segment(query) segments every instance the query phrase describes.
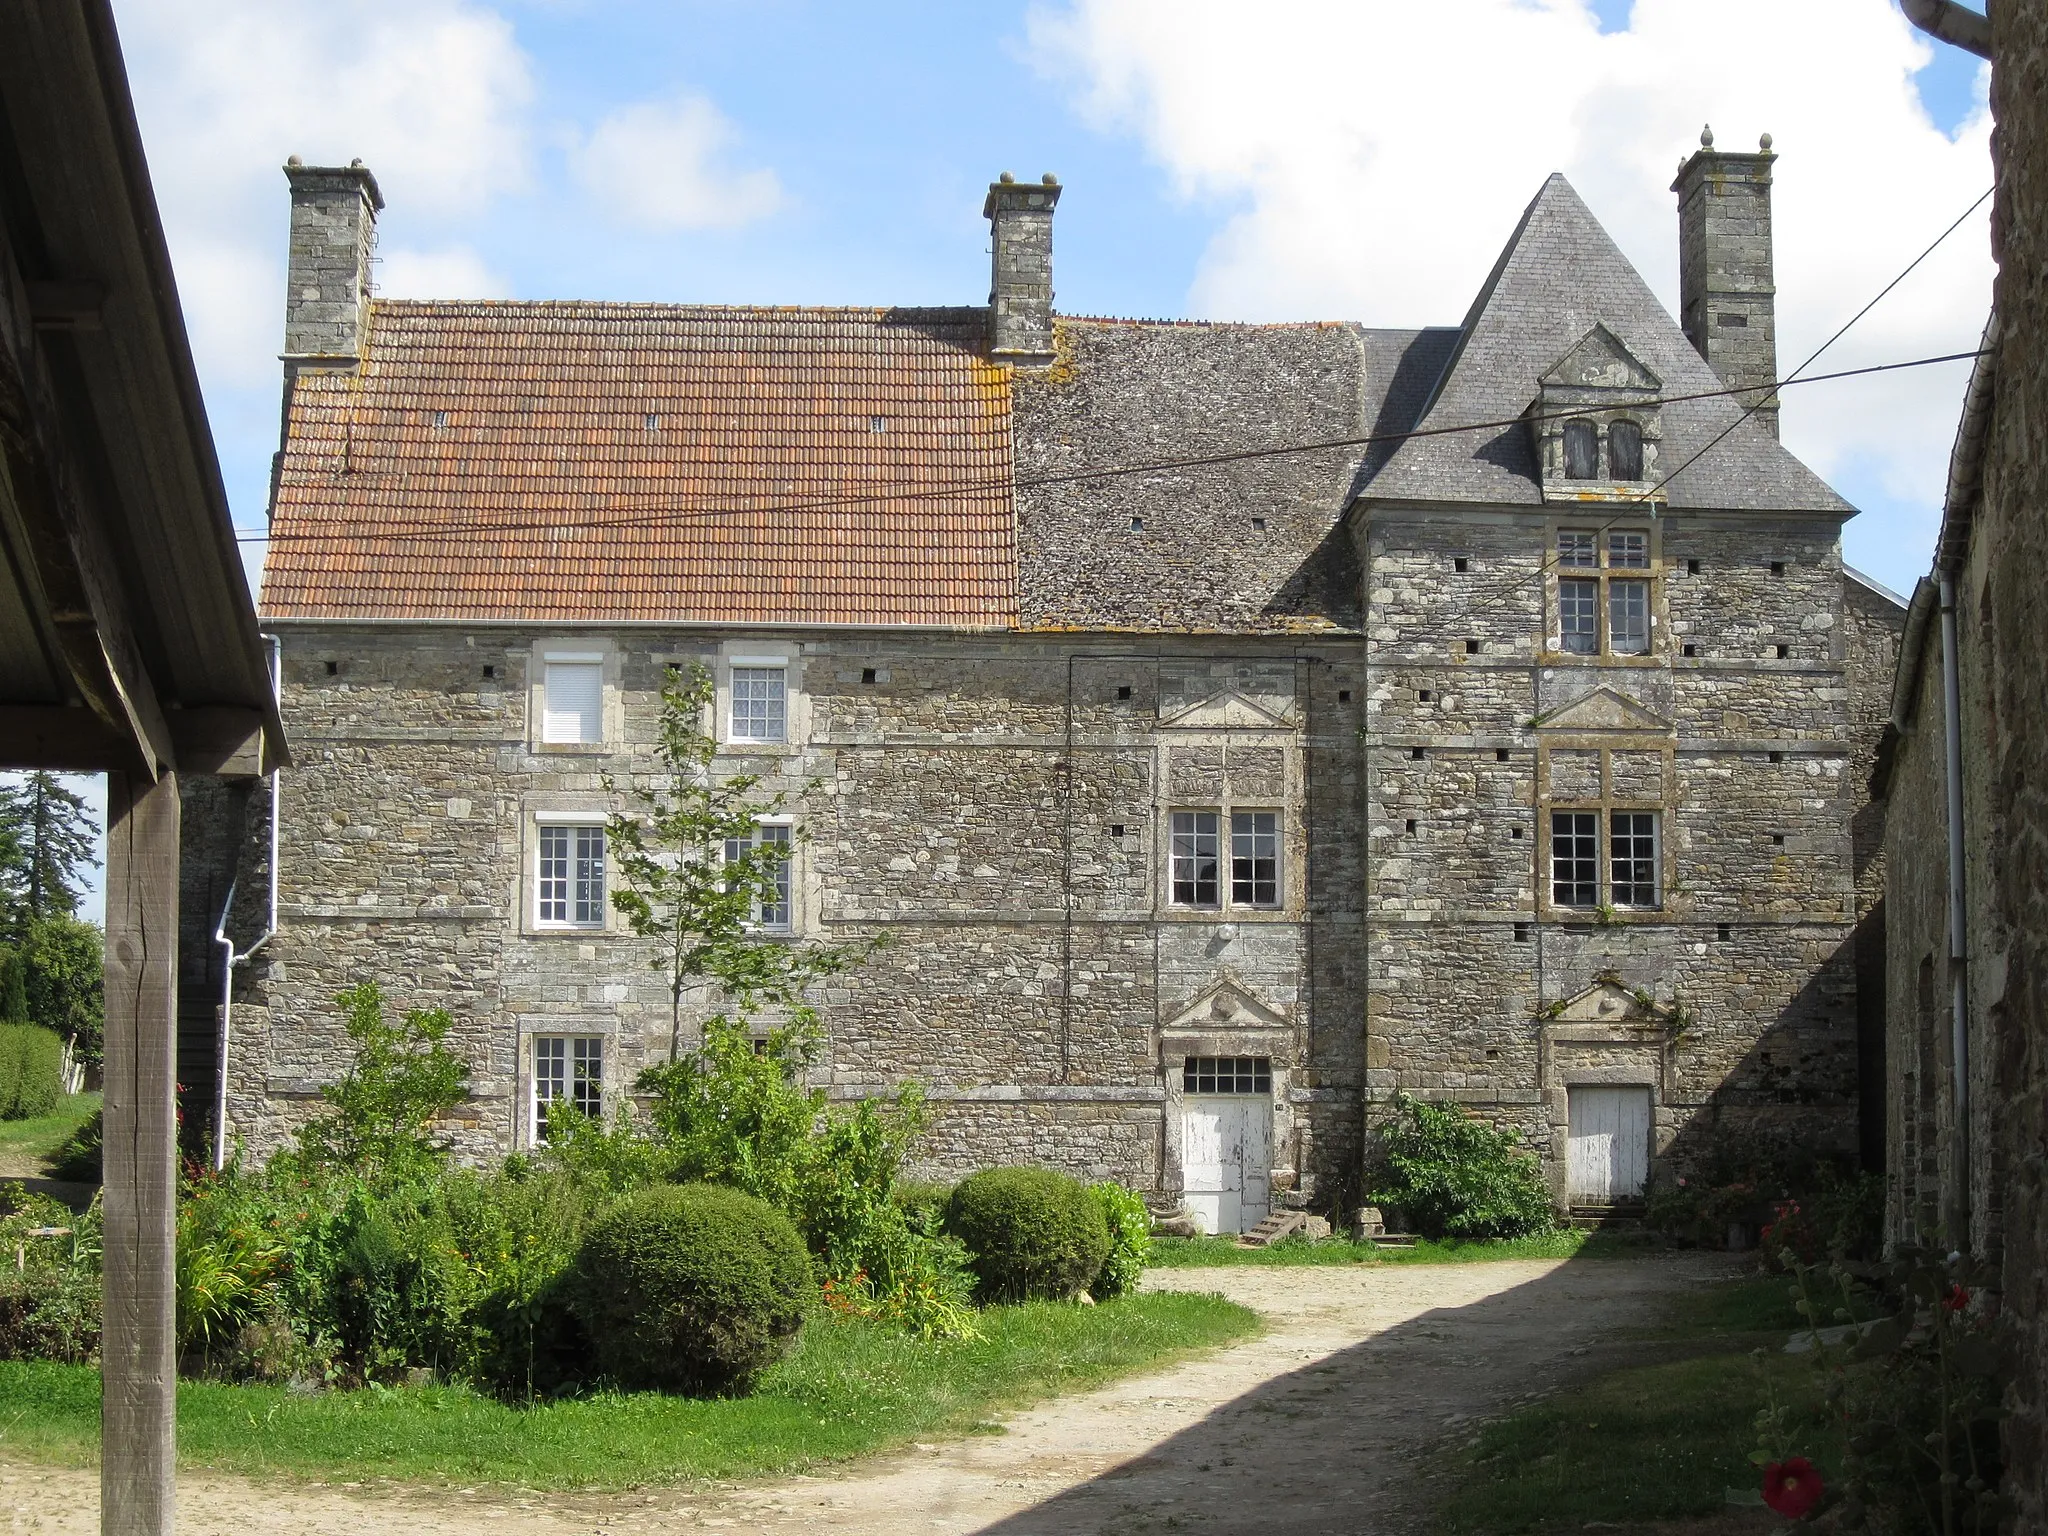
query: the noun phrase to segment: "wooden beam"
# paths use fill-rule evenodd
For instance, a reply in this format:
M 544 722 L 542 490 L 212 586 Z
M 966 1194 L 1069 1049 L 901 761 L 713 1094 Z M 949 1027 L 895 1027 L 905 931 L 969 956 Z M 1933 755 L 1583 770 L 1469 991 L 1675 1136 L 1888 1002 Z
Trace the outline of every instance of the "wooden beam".
M 48 705 L 0 705 L 0 770 L 48 769 L 69 772 L 137 770 L 140 766 L 132 736 L 112 729 L 89 708 Z M 257 710 L 233 706 L 206 706 L 165 712 L 166 725 L 175 748 L 175 769 L 182 773 L 243 777 L 258 777 L 272 765 L 266 760 L 263 715 Z
M 169 1536 L 174 1528 L 175 1379 L 176 1011 L 179 906 L 180 801 L 176 776 L 167 772 L 152 782 L 134 774 L 110 773 L 108 783 L 105 995 L 102 1505 L 102 1536 Z

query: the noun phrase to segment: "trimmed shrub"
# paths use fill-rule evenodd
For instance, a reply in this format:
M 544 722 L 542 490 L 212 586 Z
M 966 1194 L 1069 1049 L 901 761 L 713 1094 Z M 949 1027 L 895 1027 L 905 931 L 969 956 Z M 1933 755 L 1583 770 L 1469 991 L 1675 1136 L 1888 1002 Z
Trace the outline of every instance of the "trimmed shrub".
M 30 1024 L 0 1024 L 0 1120 L 26 1120 L 54 1113 L 63 1099 L 61 1073 L 62 1043 L 53 1032 Z
M 951 1184 L 935 1182 L 897 1181 L 890 1198 L 903 1212 L 905 1223 L 911 1231 L 927 1236 L 937 1236 L 943 1232 L 947 1210 L 954 1188 Z
M 1379 1162 L 1367 1200 L 1371 1204 L 1401 1211 L 1414 1232 L 1431 1239 L 1485 1240 L 1518 1237 L 1551 1230 L 1557 1217 L 1535 1158 L 1524 1149 L 1520 1135 L 1486 1125 L 1455 1104 L 1435 1104 L 1398 1093 L 1394 1101 L 1395 1117 L 1379 1127 Z
M 1063 1174 L 1042 1168 L 1004 1167 L 973 1174 L 955 1189 L 948 1206 L 947 1230 L 966 1245 L 977 1280 L 977 1296 L 984 1302 L 1069 1298 L 1097 1280 L 1111 1251 L 1111 1234 L 1100 1203 L 1082 1184 Z
M 568 1291 L 571 1306 L 588 1332 L 599 1368 L 621 1386 L 707 1396 L 744 1391 L 756 1374 L 786 1352 L 818 1294 L 805 1245 L 790 1220 L 764 1201 L 728 1188 L 696 1184 L 650 1188 L 623 1201 L 593 1223 L 578 1254 Z
M 1141 1197 L 1113 1180 L 1090 1185 L 1089 1192 L 1100 1207 L 1110 1236 L 1110 1251 L 1090 1288 L 1091 1295 L 1100 1302 L 1133 1292 L 1151 1258 L 1150 1215 Z

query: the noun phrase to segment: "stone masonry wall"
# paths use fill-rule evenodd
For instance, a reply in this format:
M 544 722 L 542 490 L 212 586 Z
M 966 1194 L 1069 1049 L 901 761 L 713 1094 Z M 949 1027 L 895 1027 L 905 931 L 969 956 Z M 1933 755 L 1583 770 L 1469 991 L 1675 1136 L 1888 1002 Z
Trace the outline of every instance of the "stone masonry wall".
M 231 1066 L 232 1127 L 259 1156 L 279 1146 L 345 1060 L 333 995 L 361 978 L 379 979 L 395 1008 L 446 1006 L 472 1073 L 472 1098 L 450 1128 L 470 1156 L 526 1145 L 531 1035 L 601 1035 L 614 1088 L 669 1049 L 669 1000 L 639 943 L 624 931 L 537 931 L 531 920 L 535 813 L 599 814 L 619 802 L 606 785 L 646 782 L 661 666 L 780 644 L 791 657 L 792 740 L 786 747 L 721 754 L 717 772 L 754 771 L 804 797 L 796 877 L 800 934 L 888 941 L 819 999 L 830 1047 L 819 1080 L 838 1097 L 920 1079 L 936 1108 L 920 1171 L 951 1174 L 1001 1161 L 1047 1162 L 1168 1196 L 1166 1024 L 1225 982 L 1288 1025 L 1278 1164 L 1320 1201 L 1355 1171 L 1360 1059 L 1355 838 L 1360 672 L 1340 641 L 1093 642 L 1019 637 L 775 637 L 651 631 L 577 635 L 574 646 L 606 653 L 608 743 L 595 750 L 540 746 L 531 739 L 528 699 L 539 649 L 557 632 L 285 625 L 285 714 L 298 765 L 284 776 L 280 932 L 240 983 Z M 1169 812 L 1187 806 L 1281 809 L 1286 843 L 1283 904 L 1275 911 L 1171 909 L 1162 889 Z M 709 1005 L 697 1002 L 685 1017 L 685 1042 Z

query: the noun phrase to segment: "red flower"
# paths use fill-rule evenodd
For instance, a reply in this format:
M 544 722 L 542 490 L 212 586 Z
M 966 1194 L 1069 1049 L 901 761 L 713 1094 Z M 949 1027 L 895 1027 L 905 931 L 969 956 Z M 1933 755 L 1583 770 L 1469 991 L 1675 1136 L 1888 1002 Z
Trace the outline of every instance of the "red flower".
M 1823 1481 L 1818 1471 L 1807 1458 L 1794 1456 L 1780 1463 L 1772 1463 L 1765 1467 L 1762 1494 L 1765 1504 L 1775 1512 L 1789 1519 L 1801 1519 L 1820 1498 L 1823 1491 Z
M 1963 1285 L 1957 1283 L 1952 1285 L 1942 1302 L 1943 1308 L 1950 1313 L 1960 1313 L 1970 1305 L 1970 1293 Z

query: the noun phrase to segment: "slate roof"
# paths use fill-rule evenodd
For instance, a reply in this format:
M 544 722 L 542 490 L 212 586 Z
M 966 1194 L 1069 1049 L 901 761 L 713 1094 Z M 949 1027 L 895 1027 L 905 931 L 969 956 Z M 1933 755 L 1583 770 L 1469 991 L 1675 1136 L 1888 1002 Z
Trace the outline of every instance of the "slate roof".
M 759 309 L 597 303 L 375 302 L 361 373 L 302 373 L 291 393 L 264 578 L 263 609 L 269 617 L 489 618 L 1009 626 L 1017 621 L 1009 374 L 984 358 L 985 310 Z
M 1597 324 L 1603 324 L 1663 382 L 1666 397 L 1725 388 L 1562 175 L 1552 174 L 1529 206 L 1460 329 L 1454 352 L 1415 428 L 1518 418 L 1534 399 L 1541 377 Z M 1743 408 L 1727 396 L 1662 406 L 1664 464 L 1675 467 L 1707 451 L 1668 483 L 1666 494 L 1673 508 L 1804 511 L 1845 516 L 1854 510 L 1753 420 L 1739 423 L 1713 448 L 1706 446 L 1740 417 Z M 1542 501 L 1533 444 L 1525 424 L 1407 441 L 1362 488 L 1372 499 L 1534 504 Z

